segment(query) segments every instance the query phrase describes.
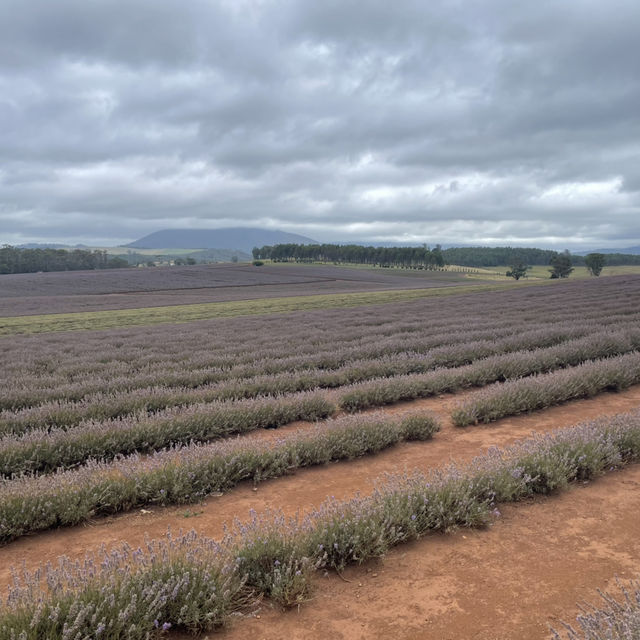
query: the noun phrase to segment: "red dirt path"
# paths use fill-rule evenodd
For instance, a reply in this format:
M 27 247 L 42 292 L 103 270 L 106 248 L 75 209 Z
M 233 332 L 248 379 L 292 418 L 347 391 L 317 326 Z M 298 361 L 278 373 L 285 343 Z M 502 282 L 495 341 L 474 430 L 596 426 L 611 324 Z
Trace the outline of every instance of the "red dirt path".
M 282 613 L 264 605 L 259 617 L 236 621 L 220 638 L 386 638 L 394 636 L 399 640 L 414 638 L 548 638 L 547 615 L 574 618 L 576 600 L 594 597 L 595 589 L 605 587 L 614 574 L 630 576 L 640 572 L 640 469 L 639 465 L 553 498 L 505 508 L 501 519 L 487 531 L 468 531 L 446 536 L 436 536 L 396 549 L 380 562 L 347 571 L 348 584 L 335 577 L 319 578 L 316 598 L 298 612 Z M 170 525 L 173 530 L 194 528 L 205 535 L 219 537 L 223 524 L 236 517 L 245 518 L 249 509 L 282 508 L 287 514 L 319 504 L 329 494 L 343 499 L 358 491 L 369 493 L 375 479 L 387 472 L 432 468 L 453 460 L 465 462 L 492 445 L 504 446 L 534 432 L 544 432 L 602 415 L 610 415 L 640 407 L 640 385 L 621 393 L 610 393 L 532 414 L 505 419 L 489 425 L 455 429 L 445 417 L 461 395 L 411 402 L 386 409 L 394 412 L 428 408 L 443 416 L 444 428 L 431 442 L 403 444 L 375 456 L 312 468 L 259 485 L 255 492 L 247 482 L 223 496 L 210 498 L 202 504 L 168 508 L 151 508 L 152 514 L 135 512 L 96 521 L 93 525 L 47 532 L 18 540 L 0 549 L 0 585 L 10 582 L 10 566 L 24 563 L 31 568 L 64 554 L 75 558 L 104 542 L 109 546 L 124 540 L 137 547 L 146 536 L 161 537 Z M 272 437 L 309 426 L 298 424 L 257 437 Z

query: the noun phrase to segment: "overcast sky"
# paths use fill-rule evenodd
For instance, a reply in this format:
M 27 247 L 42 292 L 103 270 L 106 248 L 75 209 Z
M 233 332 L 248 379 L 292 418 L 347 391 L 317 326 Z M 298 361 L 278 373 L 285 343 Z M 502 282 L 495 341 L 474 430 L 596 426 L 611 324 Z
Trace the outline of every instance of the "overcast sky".
M 301 233 L 322 241 L 403 241 L 452 244 L 508 244 L 569 249 L 640 245 L 640 4 L 639 0 L 474 1 L 418 0 L 0 0 L 0 243 L 51 241 L 114 244 L 169 227 L 261 226 Z

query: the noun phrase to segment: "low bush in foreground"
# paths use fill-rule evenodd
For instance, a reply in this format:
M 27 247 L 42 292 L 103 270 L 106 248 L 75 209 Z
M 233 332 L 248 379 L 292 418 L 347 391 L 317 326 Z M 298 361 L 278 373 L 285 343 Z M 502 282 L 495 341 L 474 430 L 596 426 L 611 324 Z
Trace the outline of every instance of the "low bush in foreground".
M 380 451 L 403 440 L 427 440 L 440 428 L 437 420 L 429 414 L 412 415 L 403 419 L 374 414 L 367 416 L 347 416 L 324 423 L 310 433 L 297 434 L 272 444 L 253 440 L 235 440 L 205 445 L 190 445 L 156 453 L 147 457 L 136 455 L 107 464 L 93 461 L 78 470 L 62 472 L 49 476 L 26 476 L 0 483 L 0 542 L 6 542 L 22 535 L 56 526 L 74 525 L 97 515 L 110 514 L 149 504 L 179 504 L 197 501 L 210 493 L 229 489 L 245 479 L 251 479 L 255 482 L 288 474 L 301 467 L 326 463 L 334 460 L 349 459 Z
M 522 379 L 510 381 L 480 391 L 452 412 L 452 421 L 458 426 L 488 422 L 507 416 L 541 409 L 574 399 L 590 397 L 607 390 L 619 391 L 640 382 L 640 353 L 634 352 L 622 356 L 589 362 L 564 370 Z
M 0 640 L 24 640 L 99 637 L 149 638 L 159 626 L 198 631 L 222 625 L 229 613 L 257 594 L 264 594 L 288 605 L 307 600 L 314 567 L 340 567 L 385 553 L 390 546 L 436 531 L 445 531 L 458 526 L 482 526 L 491 520 L 496 503 L 561 489 L 573 480 L 589 478 L 640 458 L 640 411 L 589 423 L 531 439 L 503 451 L 494 448 L 465 467 L 450 466 L 425 476 L 419 474 L 391 477 L 370 496 L 344 501 L 331 500 L 305 518 L 288 519 L 280 514 L 254 515 L 249 523 L 235 523 L 218 545 L 193 533 L 176 540 L 148 544 L 147 549 L 132 551 L 128 547 L 79 563 L 61 560 L 58 568 L 46 567 L 32 575 L 26 572 L 16 578 L 7 602 L 0 609 Z
M 610 593 L 598 591 L 605 604 L 600 607 L 586 605 L 580 606 L 582 613 L 576 618 L 580 629 L 577 630 L 567 623 L 562 623 L 566 632 L 561 636 L 556 630 L 552 630 L 554 640 L 562 640 L 563 636 L 567 640 L 632 640 L 640 638 L 640 578 L 626 583 L 616 580 L 620 593 L 617 597 Z

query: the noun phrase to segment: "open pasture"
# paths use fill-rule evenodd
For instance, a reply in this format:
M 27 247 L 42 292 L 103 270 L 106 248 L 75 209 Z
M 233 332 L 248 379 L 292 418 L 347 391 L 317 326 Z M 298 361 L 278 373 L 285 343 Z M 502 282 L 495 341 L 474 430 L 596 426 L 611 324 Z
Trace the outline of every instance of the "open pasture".
M 460 559 L 469 553 L 464 535 L 442 535 L 454 529 L 468 529 L 482 563 L 496 558 L 477 550 L 485 538 L 507 548 L 514 535 L 526 537 L 527 506 L 505 508 L 505 504 L 533 500 L 539 514 L 551 500 L 563 511 L 575 504 L 560 497 L 574 485 L 632 464 L 619 474 L 636 482 L 640 443 L 640 276 L 624 276 L 460 293 L 380 304 L 92 331 L 51 332 L 0 337 L 5 364 L 0 373 L 0 581 L 10 583 L 9 565 L 24 561 L 28 572 L 66 549 L 72 558 L 46 574 L 47 595 L 42 596 L 35 575 L 16 576 L 5 604 L 0 607 L 0 638 L 147 637 L 200 633 L 229 624 L 233 611 L 245 612 L 221 637 L 321 637 L 324 629 L 341 630 L 331 613 L 337 605 L 346 637 L 439 638 L 449 626 L 459 638 L 496 638 L 488 621 L 465 636 L 474 590 L 445 587 L 463 579 Z M 525 612 L 498 594 L 484 603 L 504 625 L 506 637 L 550 637 L 543 607 L 565 620 L 575 615 L 571 603 L 590 596 L 608 575 L 633 576 L 640 568 L 640 548 L 629 542 L 628 525 L 610 531 L 610 557 L 595 574 L 576 549 L 573 560 L 580 575 L 596 581 L 562 579 L 566 594 L 557 603 L 539 584 L 555 584 L 552 572 L 532 578 Z M 403 564 L 394 546 L 406 542 L 418 568 L 432 567 L 431 548 L 445 549 L 450 562 L 437 565 L 442 575 L 412 573 L 407 585 L 389 563 Z M 379 604 L 385 592 L 403 613 L 384 622 L 371 607 L 356 611 L 356 599 L 369 593 Z M 143 544 L 143 538 L 193 526 L 199 533 Z M 345 572 L 340 606 L 331 597 L 337 583 L 317 570 Z M 106 561 L 96 550 L 100 541 L 129 544 L 111 553 Z M 491 567 L 491 580 L 508 579 L 509 567 Z M 614 494 L 630 509 L 636 499 L 631 491 Z M 535 571 L 525 543 L 521 560 L 527 571 Z M 436 589 L 440 609 L 427 605 L 429 589 Z M 301 612 L 282 613 L 278 606 L 302 605 Z M 402 602 L 402 592 L 425 600 Z M 418 610 L 421 617 L 407 624 L 405 617 Z M 606 544 L 578 531 L 591 545 Z M 592 488 L 579 489 L 584 505 Z M 395 475 L 381 483 L 375 480 L 388 471 Z M 77 565 L 86 552 L 98 555 Z M 605 505 L 606 491 L 595 498 Z M 247 520 L 249 507 L 259 511 Z

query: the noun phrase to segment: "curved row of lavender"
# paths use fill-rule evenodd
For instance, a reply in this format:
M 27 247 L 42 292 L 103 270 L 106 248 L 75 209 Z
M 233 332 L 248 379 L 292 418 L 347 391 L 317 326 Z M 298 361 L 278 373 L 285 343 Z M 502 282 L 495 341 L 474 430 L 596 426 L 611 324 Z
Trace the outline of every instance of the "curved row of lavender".
M 266 318 L 197 323 L 193 333 L 176 326 L 169 341 L 167 327 L 157 328 L 59 334 L 0 341 L 10 349 L 24 348 L 22 361 L 10 364 L 2 374 L 7 378 L 5 401 L 21 407 L 35 397 L 33 407 L 6 409 L 0 414 L 0 473 L 7 476 L 27 472 L 47 472 L 84 463 L 88 458 L 110 459 L 119 454 L 154 451 L 172 445 L 206 441 L 262 427 L 276 427 L 294 419 L 319 419 L 335 413 L 335 406 L 322 397 L 292 391 L 344 386 L 338 401 L 341 407 L 352 410 L 568 367 L 590 359 L 632 352 L 638 347 L 637 323 L 640 318 L 640 278 L 612 278 L 604 285 L 598 280 L 496 293 L 455 296 L 447 299 L 347 310 L 290 314 Z M 107 377 L 118 370 L 118 389 L 95 394 L 95 385 L 108 385 Z M 71 394 L 77 400 L 46 401 L 48 392 Z M 263 322 L 269 330 L 249 339 Z M 80 351 L 91 346 L 90 355 L 78 359 Z M 133 390 L 127 388 L 125 371 L 130 374 Z M 137 387 L 142 382 L 157 381 L 153 387 Z M 189 385 L 174 386 L 193 374 Z M 7 371 L 24 372 L 12 379 Z M 211 383 L 209 375 L 224 377 Z M 37 355 L 26 348 L 38 346 Z M 450 335 L 443 329 L 452 326 Z
M 58 400 L 15 411 L 11 410 L 0 410 L 0 436 L 11 433 L 18 434 L 32 429 L 57 427 L 65 429 L 87 420 L 105 420 L 127 416 L 142 411 L 153 413 L 167 408 L 220 401 L 247 399 L 265 395 L 276 396 L 304 391 L 342 387 L 363 381 L 426 372 L 441 368 L 459 367 L 495 354 L 505 354 L 546 347 L 562 343 L 573 344 L 575 338 L 581 338 L 583 346 L 575 346 L 580 351 L 571 361 L 559 360 L 557 366 L 565 366 L 586 359 L 627 352 L 640 346 L 640 332 L 637 321 L 629 321 L 626 317 L 623 321 L 609 323 L 605 331 L 600 322 L 594 321 L 563 327 L 548 326 L 531 331 L 523 335 L 520 331 L 490 340 L 480 339 L 465 340 L 465 333 L 452 335 L 450 344 L 429 348 L 422 343 L 420 351 L 407 351 L 371 358 L 350 360 L 348 364 L 333 368 L 311 369 L 297 369 L 293 365 L 284 371 L 243 378 L 232 378 L 219 382 L 186 387 L 156 386 L 115 393 L 103 392 L 85 396 L 79 400 Z M 611 343 L 608 348 L 603 344 L 603 340 Z M 560 359 L 564 352 L 557 352 Z
M 194 444 L 174 447 L 143 457 L 137 454 L 108 463 L 91 461 L 77 469 L 46 476 L 26 476 L 0 482 L 0 544 L 26 534 L 57 526 L 73 525 L 99 515 L 112 514 L 136 507 L 155 504 L 168 505 L 194 502 L 214 492 L 224 491 L 247 479 L 257 483 L 263 480 L 288 474 L 298 468 L 358 457 L 377 452 L 403 441 L 430 439 L 440 427 L 434 416 L 424 413 L 400 417 L 381 414 L 346 416 L 329 421 L 309 432 L 296 433 L 273 443 L 252 439 L 229 439 L 205 445 Z
M 134 550 L 126 546 L 75 562 L 62 559 L 57 567 L 49 565 L 33 573 L 16 573 L 7 601 L 0 608 L 0 640 L 24 640 L 102 637 L 148 638 L 158 629 L 175 629 L 196 632 L 223 626 L 231 613 L 263 594 L 289 606 L 309 599 L 312 573 L 319 567 L 338 568 L 384 554 L 390 547 L 435 531 L 482 526 L 498 515 L 497 505 L 563 489 L 572 481 L 589 479 L 640 459 L 640 412 L 636 411 L 531 438 L 502 451 L 496 448 L 463 467 L 450 466 L 427 474 L 400 475 L 386 480 L 372 495 L 341 502 L 331 499 L 305 517 L 289 519 L 278 513 L 255 514 L 248 523 L 237 522 L 219 543 L 194 534 L 148 542 L 146 547 Z
M 537 323 L 583 320 L 589 312 L 601 317 L 603 312 L 636 315 L 640 298 L 640 277 L 627 277 L 565 283 L 550 287 L 537 287 L 493 293 L 477 293 L 442 299 L 421 300 L 395 305 L 382 305 L 366 307 L 194 322 L 187 325 L 174 325 L 101 331 L 4 337 L 0 339 L 6 357 L 0 378 L 4 388 L 16 381 L 23 386 L 55 386 L 66 380 L 78 380 L 88 375 L 95 376 L 133 375 L 137 372 L 156 373 L 192 368 L 234 365 L 331 349 L 338 344 L 338 352 L 345 348 L 348 340 L 364 343 L 403 331 L 418 338 L 433 334 L 440 327 L 442 334 L 457 324 L 465 324 L 467 329 L 490 328 L 506 319 L 515 328 Z
M 491 340 L 519 335 L 549 327 L 575 328 L 577 317 L 579 324 L 592 323 L 592 329 L 637 320 L 638 316 L 637 306 L 624 307 L 611 305 L 605 298 L 598 307 L 590 309 L 581 308 L 558 311 L 540 308 L 539 313 L 544 317 L 522 317 L 522 313 L 505 313 L 494 320 L 484 317 L 478 329 L 478 319 L 441 322 L 437 325 L 420 323 L 413 327 L 403 326 L 364 327 L 356 338 L 341 339 L 337 334 L 327 343 L 311 339 L 313 335 L 306 334 L 307 344 L 298 344 L 290 338 L 288 342 L 279 337 L 277 347 L 260 348 L 253 336 L 236 335 L 236 340 L 229 340 L 225 352 L 222 346 L 207 347 L 204 336 L 195 334 L 202 339 L 196 354 L 179 358 L 168 347 L 157 353 L 159 345 L 153 342 L 130 353 L 122 354 L 112 346 L 110 354 L 89 350 L 71 362 L 47 360 L 46 345 L 38 344 L 39 356 L 33 361 L 23 354 L 24 363 L 18 372 L 9 373 L 18 366 L 9 362 L 4 372 L 4 392 L 0 400 L 0 408 L 14 410 L 60 399 L 76 401 L 96 392 L 119 393 L 152 386 L 195 388 L 202 385 L 294 370 L 335 369 L 357 360 L 378 358 L 406 352 L 425 353 L 432 349 L 477 340 Z M 250 340 L 250 347 L 240 351 L 230 348 L 238 340 Z M 82 345 L 94 332 L 73 336 Z M 296 330 L 295 320 L 290 328 Z
M 176 444 L 208 441 L 263 428 L 274 428 L 296 420 L 317 420 L 334 414 L 337 408 L 321 395 L 309 392 L 229 402 L 215 401 L 174 407 L 149 414 L 145 411 L 120 418 L 105 420 L 83 420 L 77 426 L 32 429 L 18 435 L 10 434 L 0 439 L 0 475 L 9 476 L 25 473 L 45 473 L 82 464 L 89 458 L 111 459 L 120 454 L 152 451 Z M 599 357 L 604 359 L 591 362 L 588 369 L 598 372 L 597 382 L 588 387 L 590 394 L 612 387 L 622 388 L 640 382 L 640 372 L 636 365 L 640 355 L 634 351 L 640 344 L 640 329 L 628 329 L 565 342 L 549 347 L 488 357 L 462 367 L 437 369 L 427 374 L 388 378 L 346 388 L 339 399 L 339 406 L 350 411 L 418 397 L 424 397 L 471 386 L 483 386 L 499 380 L 519 378 L 567 367 L 563 377 L 552 378 L 561 382 L 553 401 L 542 393 L 538 402 L 539 408 L 576 396 L 573 379 L 583 377 L 585 371 L 570 366 Z M 454 413 L 454 422 L 460 424 L 458 413 Z M 557 341 L 557 335 L 552 333 L 552 343 Z M 524 386 L 528 385 L 525 379 L 517 382 Z M 532 338 L 540 341 L 546 334 Z M 627 373 L 620 376 L 618 369 Z

